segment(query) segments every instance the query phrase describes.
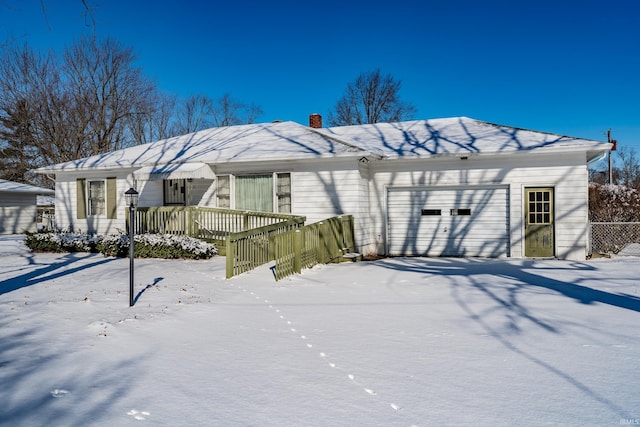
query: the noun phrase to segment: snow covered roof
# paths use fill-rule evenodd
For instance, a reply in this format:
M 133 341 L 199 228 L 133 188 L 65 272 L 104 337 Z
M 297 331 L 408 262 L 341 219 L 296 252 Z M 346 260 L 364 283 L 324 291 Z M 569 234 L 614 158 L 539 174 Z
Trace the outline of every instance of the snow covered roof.
M 578 150 L 587 152 L 587 161 L 610 149 L 610 144 L 600 142 L 493 124 L 464 117 L 449 118 L 316 129 L 291 122 L 279 122 L 214 128 L 103 154 L 38 169 L 41 174 L 86 169 L 113 169 L 125 167 L 156 167 L 169 164 L 182 164 L 193 163 L 220 164 L 234 162 L 255 162 L 275 160 L 305 159 L 373 155 L 384 159 L 457 155 L 493 155 L 535 150 L 540 151 Z
M 33 186 L 26 184 L 18 183 L 6 180 L 0 179 L 0 192 L 22 193 L 27 194 L 55 194 L 54 190 Z
M 545 149 L 554 151 L 571 149 L 594 150 L 593 158 L 611 147 L 607 144 L 596 141 L 582 139 L 494 124 L 464 117 L 409 121 L 394 123 L 383 123 L 329 128 L 322 130 L 327 134 L 388 158 L 403 157 L 428 157 L 444 155 L 495 154 L 506 154 L 515 152 Z
M 139 169 L 134 172 L 135 179 L 154 180 L 177 179 L 186 179 L 190 178 L 197 179 L 214 179 L 215 175 L 208 164 L 199 162 L 193 163 L 183 163 L 147 166 Z
M 36 196 L 36 204 L 39 206 L 55 206 L 55 197 L 54 195 L 50 195 L 42 196 L 44 195 L 40 195 Z
M 294 122 L 274 122 L 276 123 L 256 124 L 213 128 L 197 132 L 103 154 L 38 169 L 37 172 L 44 173 L 60 171 L 97 168 L 104 169 L 126 167 L 163 165 L 173 163 L 200 163 L 217 164 L 233 162 L 248 162 L 302 158 L 327 157 L 362 154 L 363 150 L 338 141 L 331 137 Z

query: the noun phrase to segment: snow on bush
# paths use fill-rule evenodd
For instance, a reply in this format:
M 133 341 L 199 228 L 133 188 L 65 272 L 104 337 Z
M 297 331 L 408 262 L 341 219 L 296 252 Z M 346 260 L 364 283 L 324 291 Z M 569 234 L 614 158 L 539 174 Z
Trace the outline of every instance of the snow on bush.
M 26 245 L 34 252 L 95 252 L 99 237 L 85 234 L 69 233 L 27 233 L 25 240 Z
M 107 256 L 126 257 L 129 253 L 129 236 L 124 234 L 101 236 L 95 236 L 83 234 L 63 233 L 28 233 L 25 240 L 26 245 L 34 252 L 99 252 Z M 217 251 L 214 245 L 186 236 L 147 234 L 134 236 L 134 257 L 175 259 L 179 258 L 194 259 L 203 259 L 212 257 Z
M 215 246 L 191 237 L 166 234 L 163 235 L 153 234 L 134 235 L 134 256 L 136 257 L 172 259 L 179 258 L 200 259 L 209 258 L 217 253 Z M 128 255 L 129 251 L 129 237 L 125 234 L 104 236 L 98 245 L 99 251 L 108 256 L 118 256 L 123 257 Z
M 621 185 L 604 184 L 591 183 L 589 186 L 589 208 L 591 221 L 598 222 L 640 222 L 640 193 L 637 189 Z

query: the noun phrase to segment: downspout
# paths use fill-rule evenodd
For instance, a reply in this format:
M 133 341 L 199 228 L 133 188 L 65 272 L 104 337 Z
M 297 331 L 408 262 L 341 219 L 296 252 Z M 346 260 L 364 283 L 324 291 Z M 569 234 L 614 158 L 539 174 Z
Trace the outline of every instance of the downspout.
M 609 154 L 609 158 L 610 156 L 610 152 L 607 151 L 600 154 L 600 155 L 589 161 L 588 161 L 587 165 L 589 166 L 602 160 Z

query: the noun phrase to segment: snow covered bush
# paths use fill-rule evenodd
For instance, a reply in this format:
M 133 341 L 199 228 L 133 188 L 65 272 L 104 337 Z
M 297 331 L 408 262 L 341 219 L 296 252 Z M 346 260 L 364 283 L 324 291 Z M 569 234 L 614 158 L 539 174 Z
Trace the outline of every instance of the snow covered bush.
M 69 233 L 48 233 L 27 233 L 25 239 L 25 244 L 34 252 L 96 252 L 96 247 L 99 237 L 85 234 Z
M 125 234 L 102 236 L 94 236 L 83 234 L 61 233 L 27 233 L 25 243 L 33 252 L 100 252 L 106 256 L 125 257 L 129 255 L 129 237 Z M 134 236 L 134 257 L 181 259 L 208 259 L 217 253 L 215 246 L 197 239 L 185 236 L 146 234 Z
M 602 184 L 592 183 L 589 186 L 589 212 L 590 220 L 596 222 L 640 222 L 640 193 L 637 189 L 621 185 Z
M 143 234 L 134 236 L 134 256 L 144 258 L 185 259 L 204 259 L 209 258 L 217 253 L 215 246 L 197 239 L 185 236 L 149 234 Z M 129 237 L 125 234 L 104 236 L 98 244 L 98 250 L 106 256 L 111 256 L 124 257 L 129 255 Z

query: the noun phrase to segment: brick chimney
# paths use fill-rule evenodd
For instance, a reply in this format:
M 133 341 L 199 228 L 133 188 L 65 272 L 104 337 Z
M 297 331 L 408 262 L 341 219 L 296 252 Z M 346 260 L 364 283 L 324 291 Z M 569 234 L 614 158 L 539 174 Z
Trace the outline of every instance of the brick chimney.
M 319 113 L 314 113 L 309 116 L 309 127 L 314 128 L 322 128 L 322 117 Z

